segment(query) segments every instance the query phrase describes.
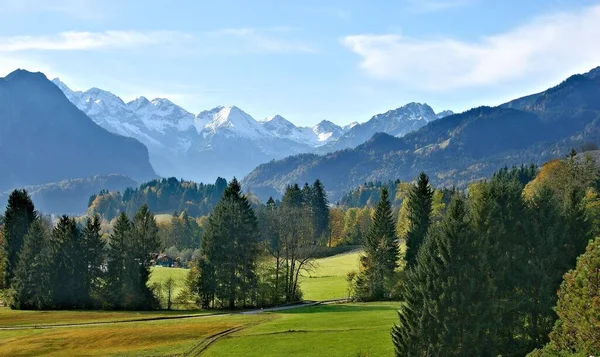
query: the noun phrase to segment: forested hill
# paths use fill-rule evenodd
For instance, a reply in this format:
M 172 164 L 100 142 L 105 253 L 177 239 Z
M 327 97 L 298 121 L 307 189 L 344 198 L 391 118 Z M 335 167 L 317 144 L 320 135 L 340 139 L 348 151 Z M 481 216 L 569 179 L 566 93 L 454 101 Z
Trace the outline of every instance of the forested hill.
M 113 134 L 100 127 L 70 102 L 60 90 L 41 73 L 33 73 L 23 70 L 18 70 L 0 79 L 0 173 L 0 191 L 31 185 L 35 185 L 75 178 L 90 177 L 96 175 L 120 174 L 138 181 L 150 180 L 156 176 L 150 163 L 146 147 L 137 140 Z
M 51 214 L 60 215 L 65 214 L 76 215 L 80 215 L 86 212 L 88 200 L 90 196 L 103 190 L 114 191 L 121 191 L 128 187 L 135 187 L 139 184 L 130 178 L 120 175 L 108 175 L 104 176 L 95 176 L 88 178 L 71 179 L 58 182 L 41 185 L 24 187 L 30 195 L 38 211 L 44 214 Z M 10 191 L 0 193 L 0 201 L 6 202 L 10 194 Z M 6 207 L 0 207 L 1 211 Z
M 130 217 L 145 203 L 154 213 L 171 213 L 186 211 L 191 217 L 199 217 L 211 213 L 214 207 L 219 201 L 227 185 L 227 181 L 219 177 L 214 184 L 206 184 L 180 180 L 173 178 L 167 179 L 157 179 L 142 184 L 137 188 L 127 188 L 123 192 L 115 191 L 103 191 L 90 197 L 88 205 L 88 213 L 98 214 L 108 220 L 115 218 L 120 212 L 124 212 Z
M 498 107 L 481 107 L 434 121 L 417 131 L 400 138 L 380 133 L 358 147 L 321 156 L 313 155 L 299 155 L 261 165 L 244 179 L 243 184 L 263 199 L 271 195 L 280 194 L 288 184 L 295 182 L 310 182 L 319 177 L 327 188 L 332 201 L 338 200 L 343 193 L 365 182 L 396 180 L 410 181 L 422 171 L 428 172 L 435 186 L 463 186 L 472 181 L 489 176 L 501 167 L 533 163 L 540 164 L 550 159 L 566 155 L 573 148 L 580 148 L 584 143 L 600 143 L 600 83 L 599 68 L 583 75 L 574 75 L 559 85 L 541 93 L 519 99 Z

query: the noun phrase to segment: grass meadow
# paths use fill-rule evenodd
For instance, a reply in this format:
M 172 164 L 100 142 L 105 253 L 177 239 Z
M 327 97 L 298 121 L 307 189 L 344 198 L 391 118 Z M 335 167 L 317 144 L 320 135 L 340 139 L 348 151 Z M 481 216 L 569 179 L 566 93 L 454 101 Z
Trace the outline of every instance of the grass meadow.
M 95 325 L 54 328 L 30 328 L 14 330 L 0 330 L 0 355 L 21 356 L 174 356 L 280 356 L 293 355 L 309 357 L 315 356 L 355 356 L 360 352 L 370 356 L 393 356 L 393 348 L 390 338 L 390 329 L 395 321 L 398 302 L 323 305 L 270 313 L 247 315 L 240 314 L 218 315 L 194 318 L 115 323 Z M 59 315 L 66 312 L 55 312 Z

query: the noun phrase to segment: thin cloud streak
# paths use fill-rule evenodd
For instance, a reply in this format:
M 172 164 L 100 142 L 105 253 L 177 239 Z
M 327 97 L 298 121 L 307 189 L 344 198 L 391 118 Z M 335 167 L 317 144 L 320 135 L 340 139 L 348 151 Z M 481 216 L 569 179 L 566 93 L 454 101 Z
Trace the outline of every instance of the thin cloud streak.
M 395 82 L 430 91 L 439 91 L 502 84 L 526 80 L 535 80 L 549 72 L 556 73 L 582 71 L 600 65 L 600 46 L 594 46 L 600 36 L 600 5 L 585 8 L 578 11 L 557 13 L 536 18 L 524 25 L 501 34 L 483 38 L 479 41 L 469 42 L 450 38 L 434 39 L 417 39 L 395 34 L 373 35 L 368 34 L 349 36 L 342 39 L 343 45 L 362 57 L 360 68 L 375 79 Z
M 192 36 L 180 32 L 160 31 L 145 32 L 131 31 L 81 32 L 71 31 L 53 35 L 35 36 L 22 36 L 0 37 L 0 52 L 14 52 L 32 50 L 63 51 L 74 50 L 90 50 L 106 48 L 125 48 L 138 47 L 166 43 L 177 43 L 191 40 Z

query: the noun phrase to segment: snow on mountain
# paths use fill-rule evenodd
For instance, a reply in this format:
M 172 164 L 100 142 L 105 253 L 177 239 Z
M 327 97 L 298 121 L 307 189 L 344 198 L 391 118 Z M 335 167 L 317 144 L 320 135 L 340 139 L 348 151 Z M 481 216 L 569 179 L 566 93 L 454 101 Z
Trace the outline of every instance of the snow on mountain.
M 135 138 L 147 146 L 153 167 L 159 175 L 181 177 L 205 182 L 214 180 L 219 176 L 230 178 L 234 176 L 242 177 L 260 164 L 295 154 L 312 152 L 323 153 L 358 146 L 379 132 L 402 136 L 452 112 L 444 111 L 437 114 L 426 104 L 410 103 L 400 108 L 376 115 L 363 124 L 354 123 L 341 127 L 325 119 L 312 128 L 296 126 L 279 114 L 259 121 L 235 106 L 220 106 L 194 115 L 165 98 L 150 99 L 139 97 L 127 103 L 112 93 L 96 88 L 85 91 L 73 91 L 57 78 L 52 81 L 59 87 L 68 99 L 100 126 L 116 134 Z
M 381 132 L 399 137 L 403 136 L 424 126 L 428 123 L 438 119 L 438 116 L 429 105 L 413 102 L 396 109 L 380 114 L 375 115 L 368 121 L 364 123 L 351 125 L 347 131 L 336 140 L 318 149 L 317 152 L 324 153 L 355 147 L 365 142 L 375 134 Z
M 453 111 L 449 110 L 445 110 L 436 114 L 437 118 L 440 119 L 444 117 L 449 116 L 455 114 Z
M 353 122 L 341 128 L 345 131 L 347 131 L 351 129 L 355 126 L 359 124 L 359 123 L 355 121 L 356 122 Z
M 336 140 L 344 134 L 345 130 L 339 126 L 327 120 L 323 120 L 312 128 L 312 132 L 316 134 L 320 143 L 324 144 Z
M 258 122 L 242 110 L 235 106 L 220 106 L 211 110 L 202 112 L 197 115 L 194 122 L 197 132 L 201 134 L 204 138 L 220 134 L 226 137 L 240 137 L 248 139 L 257 140 L 272 139 L 273 134 L 267 130 Z
M 280 138 L 286 139 L 313 147 L 319 146 L 320 143 L 317 137 L 310 127 L 298 127 L 291 122 L 279 115 L 275 115 L 264 119 L 260 121 L 263 127 L 274 135 Z

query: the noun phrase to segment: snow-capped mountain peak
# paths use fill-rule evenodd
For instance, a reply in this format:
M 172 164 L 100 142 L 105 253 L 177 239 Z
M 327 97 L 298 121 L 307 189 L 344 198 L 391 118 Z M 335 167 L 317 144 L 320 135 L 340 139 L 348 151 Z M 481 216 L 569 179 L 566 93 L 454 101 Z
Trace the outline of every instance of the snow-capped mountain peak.
M 323 120 L 315 125 L 311 130 L 317 135 L 319 142 L 325 143 L 330 141 L 335 140 L 344 134 L 344 129 L 328 120 Z
M 445 110 L 436 114 L 437 118 L 440 119 L 444 117 L 449 116 L 454 114 L 454 112 L 450 110 Z
M 353 128 L 354 126 L 359 125 L 359 123 L 355 121 L 356 122 L 353 122 L 349 124 L 344 126 L 343 129 L 345 131 L 347 131 Z
M 198 114 L 194 121 L 195 126 L 198 133 L 202 133 L 204 137 L 217 134 L 222 131 L 227 136 L 236 136 L 251 139 L 260 139 L 265 137 L 269 138 L 273 135 L 267 130 L 256 120 L 236 106 L 219 106 L 208 111 L 204 111 Z

